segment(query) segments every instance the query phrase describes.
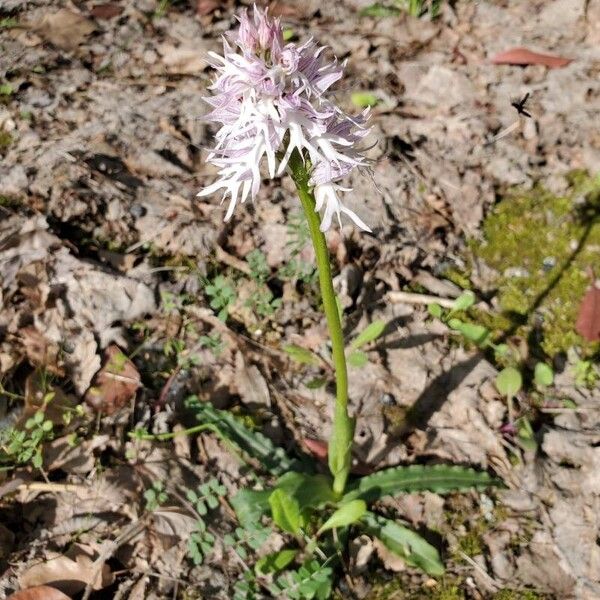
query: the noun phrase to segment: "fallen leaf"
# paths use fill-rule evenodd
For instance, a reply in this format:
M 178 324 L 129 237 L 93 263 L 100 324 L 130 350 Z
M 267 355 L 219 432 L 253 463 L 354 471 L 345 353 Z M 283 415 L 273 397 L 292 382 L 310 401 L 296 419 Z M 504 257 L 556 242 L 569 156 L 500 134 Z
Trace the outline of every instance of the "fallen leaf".
M 109 2 L 109 3 L 94 5 L 90 11 L 92 16 L 99 19 L 110 19 L 115 17 L 119 15 L 123 12 L 123 7 L 119 6 L 118 4 Z
M 78 403 L 74 396 L 66 393 L 57 385 L 51 386 L 39 371 L 33 371 L 27 377 L 25 381 L 25 409 L 21 418 L 22 421 L 30 417 L 39 410 L 43 410 L 46 418 L 56 425 L 63 425 L 63 416 L 66 410 L 73 409 Z
M 217 0 L 197 0 L 196 5 L 196 14 L 199 16 L 205 16 L 211 13 L 221 6 L 221 2 Z
M 597 280 L 587 291 L 584 296 L 581 303 L 578 316 L 576 323 L 576 331 L 585 339 L 591 342 L 600 340 L 600 280 Z
M 39 586 L 36 586 L 21 590 L 10 595 L 6 600 L 70 600 L 70 597 L 66 595 L 57 589 L 46 585 Z
M 73 50 L 83 42 L 89 34 L 95 30 L 95 24 L 80 14 L 71 11 L 67 9 L 61 9 L 56 12 L 44 15 L 40 22 L 32 26 L 33 30 L 55 46 L 64 50 Z
M 167 538 L 184 539 L 188 539 L 192 532 L 196 530 L 197 524 L 197 519 L 184 512 L 183 510 L 166 508 L 156 510 L 152 513 L 153 521 L 153 531 L 159 535 Z
M 24 327 L 19 330 L 19 335 L 28 360 L 32 366 L 42 368 L 56 375 L 64 376 L 64 370 L 59 363 L 60 349 L 58 345 L 47 340 L 41 332 L 33 326 Z
M 494 64 L 525 65 L 542 65 L 551 68 L 561 68 L 566 66 L 572 62 L 572 59 L 557 56 L 538 53 L 523 47 L 516 47 L 494 55 L 490 60 Z
M 387 570 L 394 572 L 401 572 L 406 570 L 406 562 L 396 554 L 391 551 L 378 539 L 374 537 L 373 542 L 373 546 L 378 556 Z
M 303 441 L 304 446 L 316 457 L 323 460 L 327 459 L 328 452 L 328 448 L 326 443 L 322 441 L 308 438 L 304 438 Z
M 108 565 L 97 566 L 89 555 L 80 551 L 74 546 L 75 559 L 69 558 L 68 556 L 54 553 L 47 560 L 35 564 L 19 575 L 19 583 L 21 587 L 26 588 L 53 583 L 67 594 L 75 594 L 83 589 L 89 584 L 96 590 L 101 589 L 110 583 L 112 577 Z
M 86 393 L 85 398 L 86 403 L 99 412 L 110 415 L 114 413 L 130 400 L 141 385 L 139 373 L 134 365 L 116 345 L 110 345 L 105 352 L 105 364 L 96 376 L 93 384 Z

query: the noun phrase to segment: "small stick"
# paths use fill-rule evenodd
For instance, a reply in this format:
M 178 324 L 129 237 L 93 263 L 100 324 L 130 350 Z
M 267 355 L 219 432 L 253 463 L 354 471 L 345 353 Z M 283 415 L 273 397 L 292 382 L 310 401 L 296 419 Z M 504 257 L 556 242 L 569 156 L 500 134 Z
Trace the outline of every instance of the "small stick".
M 386 294 L 389 301 L 393 303 L 402 303 L 428 305 L 432 303 L 436 303 L 444 308 L 452 309 L 455 301 L 452 299 L 442 298 L 431 295 L 399 291 L 391 291 Z

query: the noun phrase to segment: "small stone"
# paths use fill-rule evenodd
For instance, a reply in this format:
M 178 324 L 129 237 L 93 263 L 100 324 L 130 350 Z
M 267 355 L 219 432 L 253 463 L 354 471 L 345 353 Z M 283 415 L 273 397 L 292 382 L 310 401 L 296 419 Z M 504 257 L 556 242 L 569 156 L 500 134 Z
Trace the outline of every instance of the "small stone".
M 547 272 L 551 270 L 556 266 L 556 258 L 552 256 L 548 256 L 543 259 L 542 267 L 545 272 Z

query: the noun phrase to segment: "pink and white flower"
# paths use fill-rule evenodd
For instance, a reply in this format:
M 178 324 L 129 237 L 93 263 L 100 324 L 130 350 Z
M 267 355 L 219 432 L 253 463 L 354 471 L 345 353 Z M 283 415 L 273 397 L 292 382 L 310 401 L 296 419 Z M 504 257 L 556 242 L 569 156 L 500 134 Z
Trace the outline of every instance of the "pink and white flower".
M 258 194 L 262 178 L 259 166 L 266 160 L 268 178 L 280 176 L 285 170 L 293 151 L 297 150 L 312 166 L 311 179 L 318 212 L 324 208 L 321 231 L 329 229 L 334 214 L 339 219 L 343 212 L 358 226 L 367 231 L 371 230 L 356 214 L 342 204 L 338 192 L 349 191 L 337 183 L 356 168 L 366 167 L 368 163 L 358 143 L 370 132 L 366 125 L 368 110 L 353 118 L 344 113 L 323 94 L 342 77 L 344 65 L 334 61 L 325 63 L 322 57 L 325 47 L 320 47 L 311 39 L 301 45 L 284 44 L 280 22 L 255 6 L 252 17 L 245 10 L 240 17 L 240 27 L 230 40 L 223 39 L 223 56 L 210 52 L 211 64 L 218 74 L 211 88 L 215 94 L 204 99 L 213 107 L 204 119 L 220 124 L 215 144 L 206 160 L 219 168 L 219 178 L 197 195 L 206 196 L 224 188 L 223 201 L 229 195 L 229 206 L 224 220 L 230 220 L 238 201 L 242 203 Z

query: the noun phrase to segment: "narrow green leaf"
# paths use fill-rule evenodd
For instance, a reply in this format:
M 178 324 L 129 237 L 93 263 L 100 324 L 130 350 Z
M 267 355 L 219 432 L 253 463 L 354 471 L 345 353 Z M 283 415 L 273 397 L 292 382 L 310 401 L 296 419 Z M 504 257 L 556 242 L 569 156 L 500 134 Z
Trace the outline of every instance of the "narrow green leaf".
M 269 503 L 271 507 L 271 511 L 274 522 L 284 531 L 288 532 L 294 535 L 301 535 L 302 517 L 299 505 L 296 499 L 292 497 L 282 489 L 275 489 L 269 497 Z
M 442 308 L 439 304 L 435 303 L 432 303 L 427 306 L 428 311 L 431 316 L 435 318 L 440 319 L 442 318 L 443 312 Z
M 411 465 L 389 468 L 361 478 L 350 483 L 342 501 L 348 501 L 356 498 L 360 498 L 368 502 L 376 501 L 386 496 L 393 496 L 398 494 L 422 491 L 430 491 L 441 494 L 456 491 L 464 491 L 474 488 L 479 489 L 501 484 L 485 472 L 478 472 L 473 469 L 456 465 Z
M 305 383 L 305 385 L 307 388 L 312 390 L 321 388 L 322 387 L 327 383 L 327 379 L 323 377 L 316 377 Z
M 367 364 L 368 360 L 368 355 L 358 349 L 347 356 L 347 360 L 348 364 L 354 367 L 358 368 L 362 367 Z
M 517 438 L 520 444 L 527 450 L 535 451 L 537 448 L 537 443 L 533 429 L 529 420 L 526 417 L 522 417 L 516 421 L 517 429 Z
M 355 418 L 349 417 L 344 408 L 336 406 L 332 430 L 328 446 L 328 464 L 330 471 L 334 477 L 333 489 L 335 493 L 341 496 L 343 494 L 348 476 L 350 472 L 352 456 L 351 455 L 351 447 L 354 435 L 355 423 Z
M 360 520 L 366 512 L 367 508 L 365 501 L 358 499 L 347 502 L 338 508 L 320 528 L 317 533 L 318 536 L 325 531 L 336 528 L 344 527 L 352 524 Z
M 375 3 L 366 7 L 360 11 L 360 16 L 369 16 L 378 18 L 394 16 L 400 14 L 400 9 L 393 7 L 388 7 L 379 3 Z
M 366 344 L 379 338 L 383 334 L 386 325 L 383 320 L 377 320 L 369 324 L 351 343 L 350 348 L 354 350 L 359 348 Z
M 290 344 L 283 347 L 283 349 L 292 359 L 301 364 L 319 365 L 321 362 L 319 357 L 309 350 L 293 344 Z
M 454 302 L 452 307 L 452 311 L 462 311 L 466 310 L 472 306 L 475 302 L 475 296 L 473 292 L 469 290 L 467 290 L 460 295 Z
M 351 102 L 359 108 L 364 108 L 376 106 L 379 102 L 378 97 L 374 94 L 370 92 L 355 92 L 351 94 Z
M 402 558 L 409 564 L 420 568 L 429 575 L 440 576 L 445 572 L 437 549 L 413 531 L 395 522 L 368 512 L 363 516 L 363 522 L 368 533 L 380 539 L 387 548 Z
M 506 367 L 497 375 L 495 383 L 498 390 L 503 395 L 511 398 L 518 393 L 522 386 L 522 376 L 520 371 L 513 367 Z
M 258 574 L 262 575 L 266 575 L 270 573 L 275 573 L 282 570 L 292 562 L 298 553 L 298 549 L 283 549 L 283 550 L 269 554 L 261 558 L 256 562 L 255 569 Z
M 298 463 L 288 457 L 283 449 L 275 446 L 271 440 L 258 431 L 250 430 L 238 419 L 227 411 L 217 409 L 207 402 L 200 402 L 196 396 L 186 398 L 186 406 L 195 412 L 197 420 L 202 424 L 210 425 L 224 438 L 231 441 L 244 452 L 260 461 L 261 465 L 272 474 L 278 476 L 294 468 Z
M 477 344 L 483 344 L 490 332 L 486 327 L 479 325 L 462 321 L 456 318 L 452 318 L 447 322 L 450 328 L 460 333 L 469 340 Z
M 534 381 L 536 385 L 545 387 L 553 384 L 554 378 L 554 374 L 553 370 L 549 365 L 545 363 L 540 362 L 536 364 L 534 372 Z

